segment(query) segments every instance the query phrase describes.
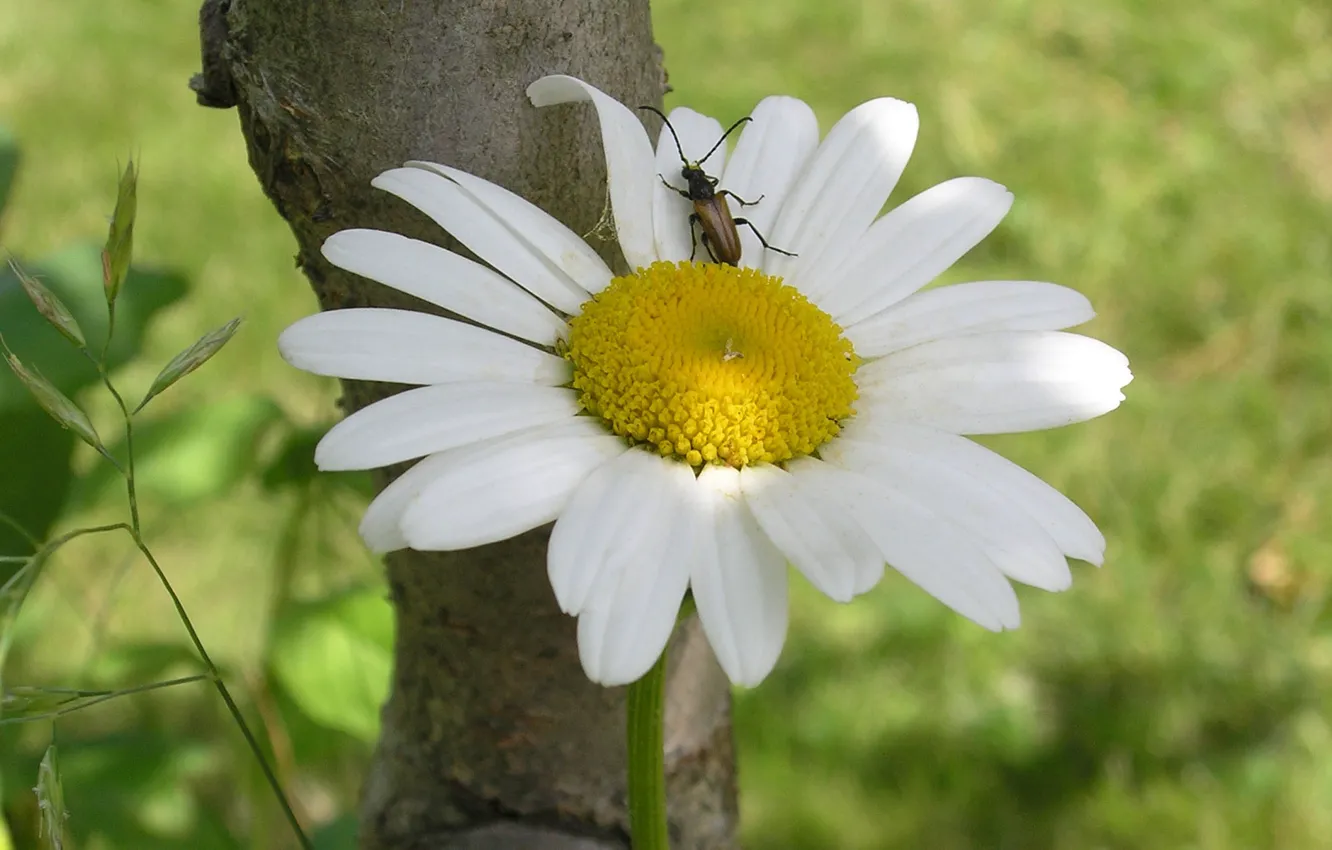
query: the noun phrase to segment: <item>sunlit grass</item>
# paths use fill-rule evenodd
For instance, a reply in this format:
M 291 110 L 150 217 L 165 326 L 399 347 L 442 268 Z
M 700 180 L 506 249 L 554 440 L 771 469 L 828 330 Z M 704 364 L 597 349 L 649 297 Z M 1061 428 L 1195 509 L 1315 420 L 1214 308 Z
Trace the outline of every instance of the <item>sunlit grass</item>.
M 747 845 L 766 848 L 1322 848 L 1332 829 L 1332 733 L 1325 708 L 1332 696 L 1332 649 L 1327 616 L 1332 509 L 1332 121 L 1332 9 L 1314 0 L 1072 4 L 1053 1 L 704 3 L 660 0 L 653 11 L 675 93 L 669 99 L 733 120 L 771 91 L 811 101 L 825 126 L 853 104 L 887 93 L 919 104 L 921 140 L 895 201 L 960 173 L 993 177 L 1018 195 L 1012 214 L 951 278 L 1037 278 L 1073 285 L 1089 295 L 1101 314 L 1086 329 L 1128 353 L 1136 375 L 1125 406 L 1107 419 L 1057 432 L 1005 438 L 992 444 L 1068 492 L 1101 524 L 1111 545 L 1103 570 L 1077 565 L 1075 588 L 1059 597 L 1023 590 L 1023 629 L 992 637 L 950 615 L 900 579 L 845 608 L 797 591 L 791 640 L 775 675 L 737 704 Z M 28 256 L 103 231 L 118 167 L 131 153 L 142 163 L 138 256 L 188 273 L 194 291 L 155 328 L 142 363 L 122 379 L 141 388 L 172 353 L 237 313 L 248 322 L 224 355 L 161 399 L 163 412 L 246 393 L 270 396 L 300 422 L 332 416 L 333 387 L 285 367 L 272 347 L 277 330 L 315 305 L 292 260 L 292 241 L 249 170 L 235 114 L 197 108 L 185 82 L 197 67 L 194 0 L 66 1 L 59 16 L 37 4 L 0 0 L 0 118 L 24 141 L 26 161 L 3 231 L 6 246 Z M 250 673 L 262 640 L 250 621 L 272 588 L 272 563 L 292 501 L 247 483 L 227 502 L 146 519 L 209 644 L 240 671 Z M 87 614 L 115 589 L 103 646 L 179 635 L 158 590 L 137 568 L 114 583 L 124 552 L 77 550 L 61 561 L 36 609 L 77 651 L 28 631 L 27 671 L 54 683 L 78 670 L 87 651 Z M 204 801 L 216 800 L 227 772 L 254 780 L 234 749 L 200 753 L 182 746 L 170 775 L 196 777 Z M 187 724 L 192 716 L 227 729 L 204 699 L 152 709 L 139 722 Z M 152 817 L 210 819 L 163 790 Z M 322 819 L 349 799 L 313 795 L 308 803 Z M 323 747 L 320 769 L 355 772 Z M 93 808 L 69 792 L 74 817 L 97 818 Z M 297 729 L 299 753 L 320 735 Z M 115 511 L 113 496 L 91 514 Z

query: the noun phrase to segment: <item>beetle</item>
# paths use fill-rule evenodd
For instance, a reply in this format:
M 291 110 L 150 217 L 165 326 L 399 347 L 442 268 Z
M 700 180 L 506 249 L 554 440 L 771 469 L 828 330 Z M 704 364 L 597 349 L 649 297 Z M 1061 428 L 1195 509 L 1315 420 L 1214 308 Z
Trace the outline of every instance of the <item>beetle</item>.
M 749 227 L 765 249 L 794 258 L 796 254 L 771 246 L 753 223 L 742 217 L 733 217 L 726 199 L 730 197 L 743 207 L 757 204 L 764 196 L 752 202 L 746 201 L 728 190 L 717 191 L 718 178 L 708 175 L 703 169 L 703 163 L 722 145 L 732 132 L 753 119 L 747 116 L 736 121 L 701 159 L 691 162 L 685 156 L 678 136 L 666 116 L 659 110 L 650 106 L 641 106 L 641 110 L 651 111 L 661 117 L 675 143 L 682 162 L 681 174 L 689 189 L 680 189 L 670 184 L 659 174 L 663 184 L 692 203 L 693 211 L 689 217 L 692 246 L 690 260 L 694 259 L 697 247 L 693 224 L 698 224 L 702 233 L 702 242 L 713 262 L 737 266 L 741 257 L 742 247 L 737 228 L 740 224 Z

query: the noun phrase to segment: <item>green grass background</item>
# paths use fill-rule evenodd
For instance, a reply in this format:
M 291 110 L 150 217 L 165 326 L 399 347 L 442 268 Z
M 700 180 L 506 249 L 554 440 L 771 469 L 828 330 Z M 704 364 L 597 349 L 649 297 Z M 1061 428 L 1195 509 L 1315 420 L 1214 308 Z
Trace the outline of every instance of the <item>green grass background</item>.
M 1086 330 L 1128 353 L 1136 376 L 1121 411 L 1073 428 L 992 442 L 1069 494 L 1102 526 L 1110 545 L 1104 569 L 1076 566 L 1074 588 L 1058 597 L 1023 588 L 1023 629 L 995 637 L 960 620 L 898 578 L 845 608 L 797 588 L 791 636 L 775 674 L 736 702 L 745 839 L 751 848 L 1209 848 L 1310 850 L 1332 846 L 1332 636 L 1329 632 L 1332 472 L 1332 11 L 1323 0 L 1096 0 L 866 0 L 659 1 L 653 11 L 675 92 L 669 99 L 733 120 L 773 91 L 806 98 L 826 127 L 851 105 L 887 93 L 919 104 L 921 138 L 896 200 L 960 173 L 1002 181 L 1018 195 L 1009 219 L 949 277 L 1051 279 L 1087 292 L 1101 314 Z M 271 398 L 288 430 L 328 423 L 336 388 L 284 366 L 273 347 L 279 330 L 317 305 L 292 262 L 293 243 L 249 171 L 235 114 L 198 108 L 185 84 L 197 65 L 196 0 L 63 0 L 58 5 L 0 0 L 0 118 L 24 143 L 25 163 L 3 226 L 4 246 L 29 257 L 104 231 L 119 162 L 132 152 L 143 166 L 135 249 L 143 261 L 184 270 L 194 289 L 155 326 L 142 361 L 121 371 L 120 384 L 141 389 L 172 354 L 237 313 L 248 321 L 225 354 L 159 400 L 163 417 L 214 404 Z M 172 488 L 145 496 L 147 531 L 205 638 L 244 693 L 303 812 L 333 848 L 354 799 L 370 736 L 301 710 L 298 689 L 271 670 L 268 612 L 377 575 L 345 528 L 365 498 L 348 490 L 268 489 L 247 465 L 224 496 L 167 504 Z M 59 724 L 71 826 L 85 847 L 283 847 L 282 826 L 211 692 L 201 689 L 126 700 Z M 118 543 L 76 545 L 58 560 L 26 610 L 8 681 L 51 685 L 128 684 L 151 651 L 158 671 L 180 667 L 181 630 L 150 574 Z M 30 840 L 32 765 L 53 732 L 40 724 L 4 735 L 5 807 L 20 847 Z M 121 517 L 115 491 L 90 498 L 61 525 Z M 299 563 L 335 556 L 334 575 L 307 575 Z M 201 462 L 187 453 L 169 481 Z M 92 393 L 84 401 L 100 417 L 109 407 Z M 259 438 L 254 454 L 281 451 Z

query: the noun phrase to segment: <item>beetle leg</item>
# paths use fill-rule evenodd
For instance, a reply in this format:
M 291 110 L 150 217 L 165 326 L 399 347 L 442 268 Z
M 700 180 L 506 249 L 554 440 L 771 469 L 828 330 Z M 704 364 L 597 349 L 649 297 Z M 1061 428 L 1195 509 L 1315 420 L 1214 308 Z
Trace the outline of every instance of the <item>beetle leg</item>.
M 680 189 L 667 182 L 663 176 L 659 174 L 659 178 L 664 186 L 670 190 L 677 193 L 688 200 L 692 200 L 688 191 Z
M 744 218 L 733 218 L 734 224 L 738 226 L 747 225 L 763 246 L 764 248 L 786 256 L 793 257 L 799 256 L 797 254 L 771 246 L 757 228 L 748 220 Z
M 754 201 L 746 201 L 742 199 L 737 195 L 729 190 L 722 190 L 716 194 L 722 196 L 729 196 L 742 206 L 749 206 L 758 204 L 764 199 L 765 195 L 760 195 L 760 197 Z

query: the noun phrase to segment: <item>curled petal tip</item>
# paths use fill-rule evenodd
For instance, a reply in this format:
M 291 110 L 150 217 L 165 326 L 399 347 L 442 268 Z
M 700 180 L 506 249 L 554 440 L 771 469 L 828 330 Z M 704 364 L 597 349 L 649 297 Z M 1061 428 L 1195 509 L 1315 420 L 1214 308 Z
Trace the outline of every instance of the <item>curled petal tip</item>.
M 540 107 L 590 99 L 592 95 L 587 91 L 588 85 L 575 77 L 559 74 L 542 76 L 527 87 L 526 93 L 533 106 Z

